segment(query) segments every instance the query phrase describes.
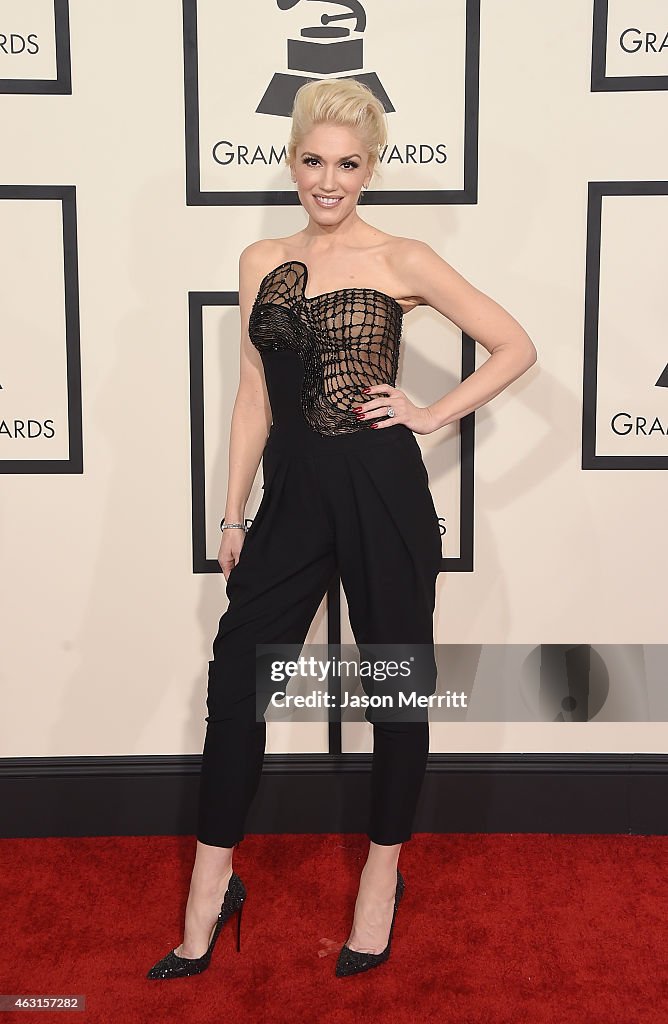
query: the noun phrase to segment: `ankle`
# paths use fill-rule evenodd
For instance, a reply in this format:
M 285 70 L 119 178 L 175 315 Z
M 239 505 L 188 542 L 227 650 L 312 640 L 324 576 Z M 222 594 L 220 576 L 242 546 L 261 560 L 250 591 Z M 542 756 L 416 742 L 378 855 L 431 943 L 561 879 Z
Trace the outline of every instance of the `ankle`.
M 383 846 L 370 842 L 366 860 L 364 866 L 364 870 L 371 874 L 376 874 L 380 876 L 391 874 L 396 875 L 398 867 L 398 862 L 402 847 L 402 844 L 396 844 L 392 846 Z
M 199 880 L 203 888 L 211 890 L 217 890 L 221 888 L 226 889 L 233 872 L 232 864 L 213 874 L 211 874 Z
M 390 864 L 371 864 L 367 862 L 362 870 L 360 878 L 360 887 L 363 886 L 375 894 L 382 897 L 390 891 L 394 892 L 396 887 L 397 873 L 397 867 Z
M 206 898 L 214 896 L 218 896 L 222 899 L 229 885 L 230 879 L 233 872 L 233 868 L 231 864 L 215 871 L 199 872 L 194 872 L 191 881 L 191 892 L 197 897 Z

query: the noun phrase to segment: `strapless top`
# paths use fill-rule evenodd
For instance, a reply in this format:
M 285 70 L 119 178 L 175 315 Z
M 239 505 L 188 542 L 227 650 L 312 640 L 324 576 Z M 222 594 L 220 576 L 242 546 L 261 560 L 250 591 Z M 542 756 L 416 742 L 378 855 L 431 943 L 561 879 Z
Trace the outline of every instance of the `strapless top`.
M 348 287 L 309 297 L 305 295 L 309 268 L 300 260 L 289 260 L 270 271 L 261 281 L 249 318 L 248 331 L 252 343 L 261 354 L 274 421 L 279 408 L 288 417 L 288 403 L 298 404 L 308 427 L 323 435 L 346 434 L 366 429 L 385 417 L 359 421 L 352 408 L 377 396 L 361 396 L 361 388 L 381 383 L 396 384 L 404 312 L 396 299 L 374 288 Z M 290 353 L 299 357 L 299 375 L 285 373 L 285 365 L 277 365 L 275 354 Z

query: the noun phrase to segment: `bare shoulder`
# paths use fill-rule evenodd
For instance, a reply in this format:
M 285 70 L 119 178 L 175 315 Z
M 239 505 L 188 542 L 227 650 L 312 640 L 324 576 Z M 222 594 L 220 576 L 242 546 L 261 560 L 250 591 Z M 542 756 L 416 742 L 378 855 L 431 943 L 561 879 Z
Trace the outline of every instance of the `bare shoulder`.
M 417 306 L 429 304 L 424 291 L 424 272 L 427 265 L 433 268 L 436 262 L 442 262 L 441 259 L 427 243 L 419 239 L 408 237 L 387 235 L 385 244 L 387 268 L 395 283 L 395 289 L 409 305 L 405 312 Z
M 405 280 L 406 284 L 410 286 L 417 272 L 428 263 L 432 264 L 441 259 L 428 243 L 416 238 L 397 236 L 388 236 L 386 246 L 389 266 L 396 277 Z
M 394 274 L 402 280 L 408 293 L 419 299 L 420 305 L 434 305 L 434 290 L 457 287 L 465 281 L 455 268 L 450 264 L 428 243 L 420 239 L 410 238 L 397 238 L 393 247 L 391 260 Z
M 398 236 L 393 236 L 388 247 L 391 254 L 391 261 L 395 269 L 399 271 L 404 268 L 408 270 L 420 265 L 425 259 L 429 260 L 435 258 L 440 259 L 429 244 L 420 239 Z
M 260 239 L 251 243 L 242 250 L 240 254 L 239 261 L 240 265 L 252 271 L 261 268 L 269 262 L 277 254 L 282 253 L 281 239 Z
M 242 250 L 239 257 L 239 292 L 248 292 L 254 295 L 264 277 L 285 259 L 283 254 L 282 239 L 269 238 L 255 241 L 251 243 Z

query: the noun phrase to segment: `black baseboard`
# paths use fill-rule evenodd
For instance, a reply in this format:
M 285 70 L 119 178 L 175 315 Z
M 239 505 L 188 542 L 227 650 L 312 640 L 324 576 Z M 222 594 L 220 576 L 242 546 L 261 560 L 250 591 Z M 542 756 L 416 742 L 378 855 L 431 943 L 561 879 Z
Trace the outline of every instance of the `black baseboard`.
M 668 754 L 455 754 L 431 754 L 412 831 L 448 833 L 459 832 L 667 834 Z M 0 838 L 64 836 L 149 835 L 194 834 L 201 755 L 171 756 L 32 758 L 0 758 Z M 307 833 L 365 833 L 367 825 L 370 755 L 346 754 L 266 755 L 260 789 L 247 817 L 246 834 Z

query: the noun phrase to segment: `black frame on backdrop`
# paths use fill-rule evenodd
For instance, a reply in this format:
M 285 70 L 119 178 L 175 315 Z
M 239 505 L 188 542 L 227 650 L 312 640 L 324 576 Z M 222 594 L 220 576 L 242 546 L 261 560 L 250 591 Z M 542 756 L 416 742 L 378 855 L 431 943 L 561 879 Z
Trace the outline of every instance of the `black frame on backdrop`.
M 279 206 L 298 205 L 299 199 L 293 190 L 202 191 L 201 182 L 198 47 L 198 4 L 203 0 L 183 0 L 183 31 L 186 171 L 186 206 Z M 478 193 L 479 67 L 480 63 L 480 0 L 464 0 L 466 5 L 464 106 L 463 189 L 371 190 L 364 197 L 364 205 L 421 205 L 476 204 Z M 310 82 L 313 78 L 304 73 L 303 82 Z
M 648 470 L 668 468 L 668 455 L 603 455 L 596 452 L 596 444 L 599 334 L 602 201 L 604 196 L 641 196 L 668 195 L 668 181 L 589 181 L 588 189 L 585 288 L 583 385 L 582 418 L 582 469 L 605 469 L 609 470 L 630 469 Z M 668 352 L 663 351 L 664 360 L 668 360 Z
M 56 58 L 56 79 L 0 79 L 0 93 L 9 94 L 49 94 L 68 95 L 72 94 L 69 13 L 69 0 L 54 0 L 54 38 Z
M 79 298 L 76 185 L 0 185 L 0 200 L 59 200 L 62 207 L 62 236 L 63 244 L 65 335 L 66 347 L 67 410 L 69 457 L 65 459 L 28 459 L 20 460 L 0 459 L 0 474 L 14 474 L 83 473 L 83 438 Z
M 643 75 L 609 76 L 607 70 L 608 0 L 594 0 L 593 13 L 591 70 L 591 84 L 590 88 L 592 92 L 656 91 L 668 90 L 668 75 Z M 629 2 L 629 12 L 633 5 Z
M 204 360 L 203 309 L 208 306 L 238 306 L 238 292 L 227 291 L 219 292 L 188 292 L 189 332 L 192 526 L 193 573 L 222 572 L 216 557 L 206 556 L 206 491 L 204 405 Z M 460 548 L 458 556 L 445 556 L 442 561 L 442 570 L 465 572 L 472 572 L 474 565 L 474 485 L 475 411 L 460 419 Z M 464 380 L 475 371 L 476 342 L 462 333 L 461 370 L 460 380 Z M 218 513 L 215 522 L 221 521 Z

